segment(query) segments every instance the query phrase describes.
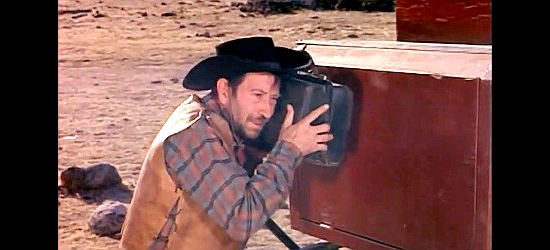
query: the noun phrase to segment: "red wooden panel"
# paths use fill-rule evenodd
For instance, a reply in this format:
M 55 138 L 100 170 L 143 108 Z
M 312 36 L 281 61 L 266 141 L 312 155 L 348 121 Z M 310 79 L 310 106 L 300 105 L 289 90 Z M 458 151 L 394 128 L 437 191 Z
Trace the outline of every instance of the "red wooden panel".
M 479 79 L 368 70 L 320 67 L 320 71 L 334 81 L 349 86 L 355 94 L 354 110 L 346 160 L 337 168 L 325 168 L 304 164 L 298 169 L 291 195 L 291 210 L 293 227 L 306 233 L 323 233 L 305 227 L 306 222 L 324 223 L 337 233 L 326 233 L 322 238 L 355 248 L 369 248 L 375 242 L 408 249 L 471 249 L 475 232 L 486 232 L 483 222 L 476 223 L 476 218 L 484 217 L 485 206 L 475 202 L 483 202 L 487 197 L 476 192 L 476 187 L 485 188 L 487 170 L 475 170 L 479 154 L 486 154 L 487 145 L 477 143 L 478 133 L 478 112 L 487 112 L 478 108 L 480 93 L 487 95 L 487 89 L 480 90 Z M 484 237 L 475 237 L 483 244 Z
M 294 222 L 290 225 L 295 229 L 299 229 L 301 231 L 306 231 L 310 235 L 322 238 L 328 239 L 332 242 L 345 242 L 345 245 L 350 248 L 355 249 L 383 250 L 394 249 L 396 248 L 372 241 L 365 240 L 364 238 L 339 230 L 331 228 L 321 227 L 317 224 L 307 220 L 303 219 L 290 219 Z M 298 213 L 292 213 L 291 216 L 293 215 L 298 216 Z
M 398 41 L 421 42 L 456 43 L 479 44 L 491 44 L 491 0 L 486 0 L 397 0 L 395 9 L 396 13 L 396 32 Z
M 477 161 L 476 186 L 476 221 L 474 233 L 474 237 L 475 249 L 492 249 L 491 244 L 491 186 L 491 134 L 491 81 L 479 80 L 479 93 L 478 118 Z

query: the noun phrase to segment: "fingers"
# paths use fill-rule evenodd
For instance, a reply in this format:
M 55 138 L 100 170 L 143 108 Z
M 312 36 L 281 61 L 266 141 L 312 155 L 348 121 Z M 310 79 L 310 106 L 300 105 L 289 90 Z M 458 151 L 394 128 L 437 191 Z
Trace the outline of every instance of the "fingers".
M 316 140 L 317 142 L 314 147 L 312 152 L 311 153 L 319 151 L 327 151 L 328 149 L 328 147 L 327 142 L 333 139 L 333 135 L 331 134 L 319 134 L 321 135 L 317 135 Z
M 318 134 L 316 137 L 316 142 L 317 142 L 312 152 L 322 151 L 326 151 L 328 150 L 328 146 L 327 143 L 334 138 L 332 134 L 328 134 Z
M 315 140 L 319 143 L 324 143 L 329 141 L 333 139 L 334 138 L 332 134 L 321 134 L 317 135 L 317 140 Z
M 330 125 L 328 123 L 324 123 L 316 126 L 312 126 L 312 130 L 316 133 L 318 134 L 321 133 L 325 133 L 330 132 Z
M 325 144 L 317 144 L 316 151 L 326 151 L 328 150 L 328 146 Z
M 329 109 L 329 105 L 325 104 L 320 106 L 311 112 L 302 119 L 293 125 L 294 112 L 293 108 L 290 104 L 286 106 L 287 110 L 287 113 L 282 124 L 279 139 L 282 140 L 294 143 L 299 149 L 305 155 L 318 151 L 327 151 L 328 147 L 326 143 L 333 140 L 334 136 L 330 132 L 330 126 L 328 123 L 312 126 L 311 123 Z
M 287 113 L 284 120 L 282 125 L 282 129 L 284 129 L 292 125 L 294 113 L 292 105 L 288 104 L 287 105 Z
M 306 124 L 310 124 L 322 114 L 328 110 L 329 109 L 329 105 L 328 104 L 324 104 L 314 110 L 303 118 L 300 122 L 305 122 Z

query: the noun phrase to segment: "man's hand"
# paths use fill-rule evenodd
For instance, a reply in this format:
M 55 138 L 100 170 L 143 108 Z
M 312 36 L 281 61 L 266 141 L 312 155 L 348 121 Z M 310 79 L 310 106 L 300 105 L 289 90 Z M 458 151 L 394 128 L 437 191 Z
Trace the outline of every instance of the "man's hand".
M 294 124 L 292 124 L 294 113 L 293 107 L 289 104 L 287 107 L 287 113 L 280 131 L 279 140 L 290 142 L 296 145 L 304 156 L 319 151 L 327 151 L 327 145 L 325 143 L 333 139 L 333 135 L 328 133 L 330 130 L 330 125 L 326 123 L 315 126 L 311 126 L 312 122 L 329 109 L 329 105 L 327 104 L 321 106 L 314 110 L 299 121 Z

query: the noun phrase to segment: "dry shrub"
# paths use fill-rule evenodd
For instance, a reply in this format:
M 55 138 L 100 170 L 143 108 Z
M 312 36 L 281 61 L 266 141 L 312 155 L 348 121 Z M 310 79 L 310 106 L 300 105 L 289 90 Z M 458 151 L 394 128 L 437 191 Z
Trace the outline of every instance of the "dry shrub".
M 394 11 L 395 7 L 395 0 L 317 0 L 317 8 L 323 9 L 354 10 L 379 11 L 385 11 L 389 12 Z

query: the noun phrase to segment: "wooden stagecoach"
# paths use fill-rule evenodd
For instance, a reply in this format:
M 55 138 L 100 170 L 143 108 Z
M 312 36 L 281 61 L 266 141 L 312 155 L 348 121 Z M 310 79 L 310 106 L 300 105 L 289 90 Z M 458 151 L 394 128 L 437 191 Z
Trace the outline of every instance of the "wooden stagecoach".
M 291 225 L 293 229 L 324 239 L 337 245 L 357 249 L 491 249 L 491 16 L 491 0 L 396 0 L 397 41 L 364 41 L 352 42 L 298 41 L 298 48 L 307 51 L 313 58 L 316 72 L 327 76 L 330 80 L 348 87 L 353 93 L 353 113 L 349 132 L 346 138 L 346 151 L 344 160 L 337 167 L 324 167 L 304 162 L 297 170 L 290 198 Z

